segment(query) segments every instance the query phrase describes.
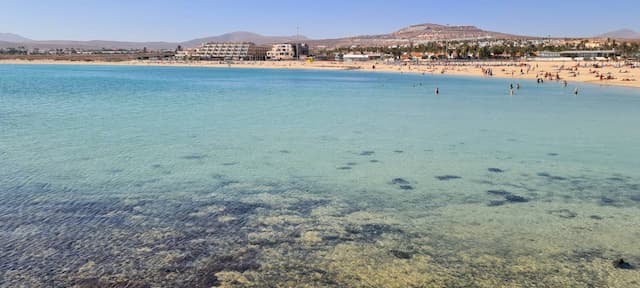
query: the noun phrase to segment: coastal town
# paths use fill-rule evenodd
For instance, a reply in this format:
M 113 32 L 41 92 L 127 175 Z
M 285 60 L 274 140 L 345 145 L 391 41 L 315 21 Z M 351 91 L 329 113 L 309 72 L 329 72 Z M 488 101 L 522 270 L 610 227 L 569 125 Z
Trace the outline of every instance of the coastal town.
M 46 56 L 57 57 L 66 56 L 70 59 L 80 56 L 98 55 L 131 55 L 140 60 L 225 60 L 248 61 L 285 60 L 305 60 L 309 57 L 319 60 L 365 61 L 370 60 L 408 60 L 412 61 L 433 60 L 507 60 L 511 59 L 548 60 L 617 60 L 624 59 L 635 60 L 640 58 L 640 40 L 619 40 L 608 38 L 568 39 L 484 39 L 450 40 L 435 40 L 415 42 L 400 45 L 380 46 L 372 46 L 352 45 L 347 47 L 319 45 L 314 46 L 301 42 L 258 44 L 246 41 L 240 42 L 207 42 L 195 47 L 186 47 L 178 46 L 174 49 L 126 49 L 108 48 L 92 49 L 71 47 L 50 49 L 32 48 L 18 45 L 14 47 L 0 48 L 0 59 L 26 59 L 30 57 Z
M 132 65 L 154 65 L 220 67 L 278 68 L 285 69 L 331 69 L 430 74 L 442 74 L 531 79 L 542 79 L 640 87 L 640 39 L 631 39 L 605 35 L 588 38 L 564 38 L 519 36 L 483 30 L 473 26 L 454 26 L 431 24 L 420 24 L 410 26 L 389 34 L 350 37 L 337 39 L 314 40 L 303 37 L 268 37 L 245 32 L 225 34 L 227 38 L 205 38 L 179 43 L 152 42 L 148 43 L 92 41 L 88 42 L 32 41 L 0 46 L 0 63 L 50 63 Z
M 70 48 L 49 50 L 35 48 L 27 49 L 23 47 L 0 49 L 0 61 L 6 63 L 48 63 L 93 64 L 151 65 L 258 68 L 355 70 L 429 74 L 439 74 L 527 79 L 542 79 L 640 87 L 640 61 L 639 42 L 610 39 L 483 39 L 456 41 L 433 41 L 429 43 L 396 45 L 384 47 L 364 47 L 356 45 L 345 47 L 312 46 L 307 43 L 297 42 L 266 44 L 257 44 L 250 42 L 209 42 L 190 48 L 178 46 L 174 49 L 105 49 L 91 50 Z

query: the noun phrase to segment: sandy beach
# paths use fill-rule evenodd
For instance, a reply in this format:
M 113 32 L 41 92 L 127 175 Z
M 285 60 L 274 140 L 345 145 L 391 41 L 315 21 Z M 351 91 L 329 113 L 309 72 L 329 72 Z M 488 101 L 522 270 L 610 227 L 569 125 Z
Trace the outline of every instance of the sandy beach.
M 399 73 L 430 74 L 507 78 L 516 80 L 521 79 L 543 79 L 546 83 L 567 81 L 568 83 L 579 82 L 600 85 L 606 85 L 636 87 L 640 88 L 640 64 L 627 65 L 623 62 L 581 61 L 481 61 L 457 62 L 435 62 L 391 64 L 380 61 L 354 62 L 319 61 L 312 62 L 298 61 L 248 61 L 231 63 L 214 61 L 139 61 L 105 62 L 95 61 L 89 62 L 42 60 L 31 61 L 27 60 L 0 60 L 0 64 L 55 64 L 153 66 L 198 67 L 222 67 L 278 69 L 353 70 L 376 72 L 374 71 Z

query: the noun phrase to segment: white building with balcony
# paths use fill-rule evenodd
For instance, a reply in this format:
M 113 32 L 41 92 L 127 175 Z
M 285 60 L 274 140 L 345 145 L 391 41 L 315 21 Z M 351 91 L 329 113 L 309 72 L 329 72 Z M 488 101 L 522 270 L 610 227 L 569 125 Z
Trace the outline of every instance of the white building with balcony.
M 267 51 L 267 59 L 274 60 L 291 60 L 295 58 L 295 51 L 294 46 L 295 45 L 291 44 L 286 43 L 288 44 L 274 44 L 271 49 L 272 50 Z

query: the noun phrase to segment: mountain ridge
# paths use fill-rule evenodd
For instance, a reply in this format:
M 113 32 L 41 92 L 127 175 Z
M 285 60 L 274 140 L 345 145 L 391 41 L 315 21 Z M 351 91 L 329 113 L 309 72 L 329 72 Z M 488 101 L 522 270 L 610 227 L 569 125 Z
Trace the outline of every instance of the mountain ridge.
M 252 42 L 261 45 L 282 42 L 291 42 L 299 39 L 304 41 L 311 40 L 304 36 L 267 36 L 245 31 L 238 31 L 215 36 L 204 37 L 181 42 L 165 42 L 161 41 L 145 42 L 99 40 L 78 41 L 80 40 L 34 40 L 26 38 L 16 34 L 6 33 L 1 33 L 0 35 L 10 35 L 12 37 L 0 38 L 0 48 L 7 48 L 21 46 L 31 49 L 33 48 L 48 49 L 74 48 L 81 49 L 142 49 L 146 47 L 148 49 L 174 49 L 180 46 L 187 48 L 195 47 L 207 42 Z
M 7 42 L 25 42 L 32 41 L 31 39 L 23 37 L 17 34 L 9 33 L 1 33 L 0 31 L 0 41 Z
M 625 39 L 640 39 L 640 33 L 630 29 L 624 28 L 625 29 L 621 29 L 607 32 L 596 36 L 596 38 L 604 38 Z
M 0 33 L 0 48 L 8 48 L 22 46 L 27 48 L 54 49 L 68 48 L 85 49 L 141 49 L 145 48 L 153 50 L 175 49 L 179 46 L 186 48 L 193 48 L 207 42 L 251 42 L 261 45 L 286 42 L 304 42 L 312 46 L 340 47 L 361 46 L 383 47 L 397 45 L 419 44 L 435 41 L 477 40 L 488 39 L 535 39 L 540 37 L 523 36 L 485 30 L 471 25 L 445 25 L 429 23 L 423 23 L 403 27 L 395 31 L 383 34 L 361 35 L 329 39 L 311 39 L 304 36 L 268 36 L 246 31 L 239 31 L 213 36 L 204 37 L 180 42 L 165 42 L 161 41 L 147 42 L 116 41 L 102 40 L 81 41 L 65 40 L 34 40 L 11 33 Z M 595 38 L 640 39 L 640 33 L 627 29 L 623 29 L 601 34 Z

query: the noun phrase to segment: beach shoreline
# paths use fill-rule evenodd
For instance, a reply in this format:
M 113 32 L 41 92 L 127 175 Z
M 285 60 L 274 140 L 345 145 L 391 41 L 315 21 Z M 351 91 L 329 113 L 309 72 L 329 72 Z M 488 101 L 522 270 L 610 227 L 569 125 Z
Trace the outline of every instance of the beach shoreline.
M 622 62 L 576 61 L 510 61 L 428 62 L 417 65 L 412 63 L 392 64 L 376 61 L 354 62 L 320 61 L 309 62 L 303 61 L 239 61 L 235 62 L 211 61 L 149 61 L 141 60 L 114 62 L 102 61 L 82 61 L 38 60 L 0 60 L 0 64 L 7 64 L 22 65 L 26 64 L 39 65 L 104 65 L 127 66 L 170 67 L 237 68 L 270 69 L 323 70 L 347 70 L 373 72 L 403 73 L 429 75 L 447 75 L 510 79 L 516 82 L 520 80 L 538 80 L 553 82 L 584 83 L 607 86 L 619 86 L 640 88 L 640 68 L 627 66 Z

